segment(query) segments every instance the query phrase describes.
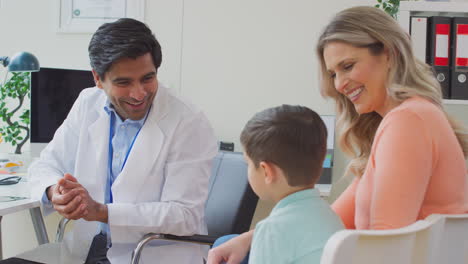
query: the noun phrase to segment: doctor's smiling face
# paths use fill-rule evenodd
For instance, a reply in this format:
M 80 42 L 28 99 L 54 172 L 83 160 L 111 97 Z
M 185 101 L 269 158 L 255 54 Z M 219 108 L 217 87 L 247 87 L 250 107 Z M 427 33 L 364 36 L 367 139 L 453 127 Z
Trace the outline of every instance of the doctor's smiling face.
M 139 120 L 143 118 L 150 107 L 157 92 L 158 88 L 157 71 L 150 53 L 147 53 L 134 59 L 132 58 L 123 58 L 113 63 L 109 70 L 104 74 L 104 78 L 100 78 L 98 74 L 93 70 L 93 74 L 96 82 L 97 87 L 104 90 L 113 106 L 120 117 L 124 120 L 128 118 L 132 120 Z

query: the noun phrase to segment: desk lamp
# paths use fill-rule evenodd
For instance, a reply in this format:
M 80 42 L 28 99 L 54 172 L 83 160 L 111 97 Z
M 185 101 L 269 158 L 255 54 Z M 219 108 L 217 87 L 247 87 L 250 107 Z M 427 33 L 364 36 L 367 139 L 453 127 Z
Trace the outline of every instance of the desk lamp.
M 9 66 L 8 67 L 8 71 L 13 72 L 35 72 L 39 71 L 40 67 L 38 59 L 32 54 L 28 52 L 19 52 L 14 55 L 11 59 L 8 57 L 1 57 L 0 55 L 0 63 L 5 67 Z

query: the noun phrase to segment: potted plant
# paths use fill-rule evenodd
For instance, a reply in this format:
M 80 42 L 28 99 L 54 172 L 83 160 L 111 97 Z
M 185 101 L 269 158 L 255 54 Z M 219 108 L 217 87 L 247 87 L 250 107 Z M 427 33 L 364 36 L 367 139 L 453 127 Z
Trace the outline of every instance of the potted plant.
M 399 10 L 400 0 L 377 0 L 377 5 L 376 3 L 375 7 L 383 9 L 384 11 L 390 15 L 395 19 L 397 18 L 397 15 Z
M 30 132 L 29 126 L 30 122 L 30 112 L 29 107 L 22 109 L 26 97 L 30 98 L 30 72 L 12 72 L 12 76 L 2 85 L 0 85 L 0 120 L 3 121 L 0 125 L 0 134 L 4 141 L 11 144 L 12 146 L 16 146 L 15 150 L 15 154 L 21 154 L 23 145 L 29 140 Z M 11 106 L 14 101 L 17 103 Z

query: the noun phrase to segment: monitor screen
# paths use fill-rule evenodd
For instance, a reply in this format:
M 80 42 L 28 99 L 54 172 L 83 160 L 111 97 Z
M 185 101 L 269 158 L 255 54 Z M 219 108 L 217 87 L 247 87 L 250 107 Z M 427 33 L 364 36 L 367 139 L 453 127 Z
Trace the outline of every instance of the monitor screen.
M 31 143 L 47 143 L 51 141 L 55 132 L 65 119 L 78 96 L 81 91 L 86 88 L 95 86 L 94 80 L 91 71 L 67 69 L 41 68 L 38 72 L 31 73 Z
M 322 174 L 317 183 L 320 184 L 331 184 L 332 180 L 332 173 L 334 149 L 335 131 L 335 116 L 331 115 L 320 115 L 325 124 L 327 129 L 327 151 L 325 159 L 323 165 L 323 170 Z

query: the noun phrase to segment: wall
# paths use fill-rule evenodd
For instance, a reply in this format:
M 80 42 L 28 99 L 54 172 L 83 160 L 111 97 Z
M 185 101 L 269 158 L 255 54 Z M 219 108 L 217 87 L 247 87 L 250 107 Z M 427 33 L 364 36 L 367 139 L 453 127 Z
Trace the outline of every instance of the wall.
M 322 114 L 333 114 L 333 102 L 327 102 L 319 96 L 317 82 L 317 70 L 315 58 L 314 44 L 324 24 L 334 12 L 343 7 L 358 3 L 358 1 L 329 1 L 321 3 L 319 9 L 315 2 L 306 0 L 286 1 L 279 0 L 239 1 L 202 0 L 204 1 L 185 1 L 183 35 L 181 92 L 199 105 L 203 106 L 220 139 L 234 142 L 239 151 L 239 134 L 246 121 L 256 112 L 265 108 L 285 103 L 307 105 Z

